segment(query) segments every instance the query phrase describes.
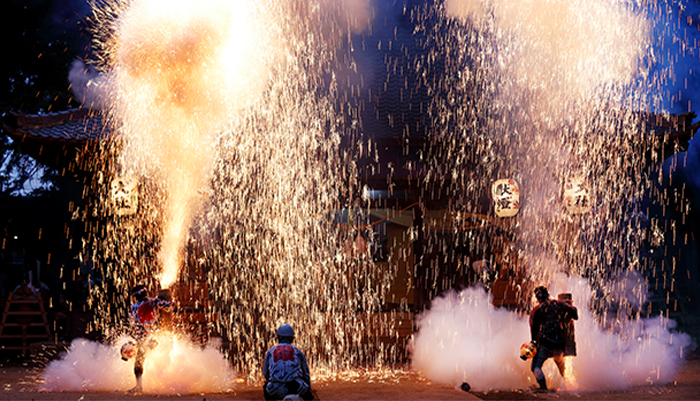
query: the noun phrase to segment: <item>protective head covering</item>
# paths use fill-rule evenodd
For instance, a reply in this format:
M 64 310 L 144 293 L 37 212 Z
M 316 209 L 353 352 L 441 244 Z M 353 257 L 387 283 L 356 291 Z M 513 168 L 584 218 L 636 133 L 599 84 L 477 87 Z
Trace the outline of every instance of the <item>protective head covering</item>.
M 289 325 L 287 324 L 283 324 L 278 328 L 277 333 L 276 333 L 278 337 L 294 337 L 294 332 L 293 328 Z
M 545 300 L 549 298 L 549 294 L 547 288 L 543 286 L 540 286 L 535 289 L 535 295 L 537 299 L 541 301 Z
M 147 294 L 147 290 L 145 286 L 143 285 L 137 285 L 131 289 L 130 295 L 135 297 L 137 300 L 141 300 L 146 298 Z

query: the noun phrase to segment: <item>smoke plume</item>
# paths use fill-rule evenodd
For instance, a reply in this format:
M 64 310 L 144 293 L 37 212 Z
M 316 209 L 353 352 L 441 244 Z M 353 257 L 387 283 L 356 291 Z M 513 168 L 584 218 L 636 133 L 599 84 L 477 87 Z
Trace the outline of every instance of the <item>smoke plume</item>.
M 588 102 L 607 97 L 611 88 L 627 85 L 640 75 L 640 65 L 649 52 L 650 27 L 643 15 L 622 2 L 603 0 L 575 2 L 539 0 L 531 1 L 495 0 L 447 0 L 445 8 L 447 15 L 459 19 L 469 19 L 479 26 L 494 26 L 498 31 L 502 42 L 497 64 L 512 78 L 514 85 L 527 88 L 543 95 L 537 99 L 536 107 L 550 115 L 556 111 L 566 112 L 567 106 L 581 102 Z
M 459 293 L 451 292 L 433 301 L 432 308 L 418 317 L 418 329 L 412 351 L 413 367 L 426 374 L 428 378 L 437 382 L 453 384 L 468 382 L 474 390 L 485 391 L 495 389 L 525 388 L 534 383 L 534 377 L 530 371 L 531 360 L 524 362 L 519 359 L 519 346 L 530 339 L 528 316 L 493 307 L 486 292 L 480 288 L 469 288 Z M 564 292 L 571 293 L 579 312 L 579 318 L 575 325 L 578 356 L 568 358 L 566 380 L 560 378 L 554 362 L 545 362 L 544 370 L 550 387 L 572 390 L 617 390 L 648 383 L 664 383 L 672 380 L 682 360 L 684 350 L 692 343 L 689 335 L 673 333 L 675 322 L 662 317 L 625 321 L 613 331 L 601 328 L 596 315 L 588 308 L 593 294 L 585 280 L 562 275 L 556 277 L 549 289 L 553 295 Z M 634 290 L 630 297 L 636 296 Z
M 109 76 L 101 74 L 92 67 L 87 65 L 82 60 L 75 60 L 71 66 L 68 79 L 71 85 L 71 89 L 76 97 L 81 103 L 85 107 L 95 110 L 103 110 L 107 108 L 109 100 Z
M 162 333 L 156 336 L 158 346 L 147 354 L 144 366 L 143 385 L 145 393 L 160 394 L 183 394 L 207 392 L 222 392 L 231 390 L 235 375 L 228 362 L 211 343 L 203 348 L 181 338 Z M 120 347 L 130 339 L 124 336 L 113 345 L 102 344 L 84 339 L 76 339 L 61 360 L 54 361 L 45 368 L 42 378 L 44 382 L 40 388 L 51 391 L 125 391 L 136 385 L 133 371 L 134 359 L 123 361 L 120 355 Z

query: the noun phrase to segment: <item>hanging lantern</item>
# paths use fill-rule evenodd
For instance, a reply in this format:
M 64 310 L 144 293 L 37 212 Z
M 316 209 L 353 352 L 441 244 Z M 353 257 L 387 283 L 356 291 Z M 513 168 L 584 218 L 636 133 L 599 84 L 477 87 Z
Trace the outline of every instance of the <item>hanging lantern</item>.
M 345 249 L 346 255 L 352 259 L 360 259 L 365 258 L 368 254 L 368 249 L 366 240 L 362 237 L 359 231 L 354 238 L 355 239 L 348 238 L 345 243 Z
M 511 179 L 502 179 L 494 182 L 492 188 L 492 196 L 494 203 L 495 212 L 498 217 L 510 217 L 515 216 L 518 212 L 520 207 L 519 194 L 519 188 L 517 183 Z
M 136 179 L 132 177 L 117 177 L 111 181 L 111 203 L 113 214 L 120 216 L 132 215 L 132 214 L 136 213 L 138 206 L 138 183 Z
M 579 176 L 574 176 L 566 179 L 564 186 L 564 201 L 567 211 L 572 214 L 582 214 L 587 212 L 590 208 L 590 202 L 588 186 L 585 180 Z

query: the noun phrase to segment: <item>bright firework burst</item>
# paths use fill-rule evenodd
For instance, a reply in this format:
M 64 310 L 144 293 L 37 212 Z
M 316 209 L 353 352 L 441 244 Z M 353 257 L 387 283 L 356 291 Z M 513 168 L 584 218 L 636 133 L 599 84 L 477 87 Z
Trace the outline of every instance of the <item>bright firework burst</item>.
M 100 166 L 107 178 L 114 174 L 131 174 L 141 177 L 139 214 L 107 221 L 100 231 L 99 257 L 104 274 L 113 280 L 122 293 L 114 296 L 123 305 L 128 284 L 142 280 L 165 289 L 178 280 L 187 281 L 205 276 L 215 305 L 213 326 L 231 341 L 235 366 L 253 375 L 259 373 L 260 358 L 273 339 L 274 329 L 282 322 L 292 323 L 300 334 L 298 340 L 318 374 L 383 359 L 366 330 L 386 287 L 387 278 L 368 267 L 367 261 L 349 259 L 341 247 L 348 233 L 331 224 L 335 214 L 354 187 L 354 172 L 338 149 L 347 111 L 338 107 L 334 52 L 345 45 L 347 32 L 367 25 L 353 8 L 354 21 L 346 20 L 348 11 L 334 2 L 177 2 L 112 2 L 95 9 L 99 52 L 97 57 L 110 80 L 110 115 L 120 135 L 113 152 L 103 151 L 106 160 L 113 154 L 113 161 Z M 100 318 L 110 328 L 123 313 L 105 311 Z M 100 301 L 114 305 L 104 293 Z M 209 300 L 205 293 L 204 299 L 193 299 L 205 305 Z

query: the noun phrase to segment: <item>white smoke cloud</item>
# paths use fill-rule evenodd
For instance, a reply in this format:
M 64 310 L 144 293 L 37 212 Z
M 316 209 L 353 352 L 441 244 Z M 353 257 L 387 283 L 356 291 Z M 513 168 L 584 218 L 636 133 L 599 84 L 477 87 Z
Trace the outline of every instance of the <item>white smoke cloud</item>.
M 159 345 L 147 355 L 144 366 L 143 385 L 144 393 L 161 394 L 181 394 L 231 391 L 235 373 L 223 355 L 211 344 L 204 348 L 171 334 L 162 333 L 156 336 Z M 133 370 L 134 362 L 133 358 L 126 362 L 121 359 L 120 348 L 129 338 L 123 337 L 113 345 L 102 344 L 84 339 L 76 339 L 61 360 L 54 361 L 45 368 L 42 377 L 44 383 L 39 387 L 47 391 L 125 391 L 136 385 Z
M 529 340 L 529 330 L 525 319 L 504 309 L 497 309 L 492 306 L 485 291 L 481 288 L 468 288 L 460 293 L 450 292 L 443 297 L 433 300 L 430 310 L 420 315 L 417 319 L 418 331 L 415 336 L 412 352 L 412 363 L 414 368 L 426 374 L 429 379 L 439 382 L 454 384 L 467 382 L 476 390 L 495 388 L 524 387 L 528 382 L 528 369 L 525 363 L 518 358 L 520 345 Z
M 75 60 L 72 64 L 69 73 L 68 79 L 71 85 L 71 89 L 76 97 L 81 103 L 85 107 L 95 110 L 105 110 L 109 103 L 109 97 L 111 90 L 109 84 L 109 78 L 106 74 L 101 74 L 91 67 L 86 65 L 82 60 Z
M 420 315 L 417 320 L 419 330 L 415 336 L 412 352 L 413 367 L 434 381 L 456 385 L 466 381 L 476 390 L 525 388 L 534 383 L 534 378 L 530 370 L 531 359 L 525 362 L 519 359 L 519 346 L 530 339 L 528 316 L 496 308 L 491 304 L 487 293 L 482 288 L 469 288 L 459 293 L 452 292 L 433 301 L 431 309 Z M 589 391 L 598 390 L 616 390 L 647 383 L 663 383 L 672 380 L 681 361 L 684 350 L 691 342 L 690 336 L 671 332 L 676 322 L 661 317 L 650 319 L 631 320 L 620 324 L 615 331 L 602 329 L 588 307 L 593 293 L 585 280 L 558 275 L 549 289 L 553 295 L 563 292 L 572 293 L 574 304 L 579 309 L 579 319 L 575 324 L 578 355 L 569 361 L 566 383 L 560 378 L 553 362 L 545 362 L 544 370 L 550 387 Z

